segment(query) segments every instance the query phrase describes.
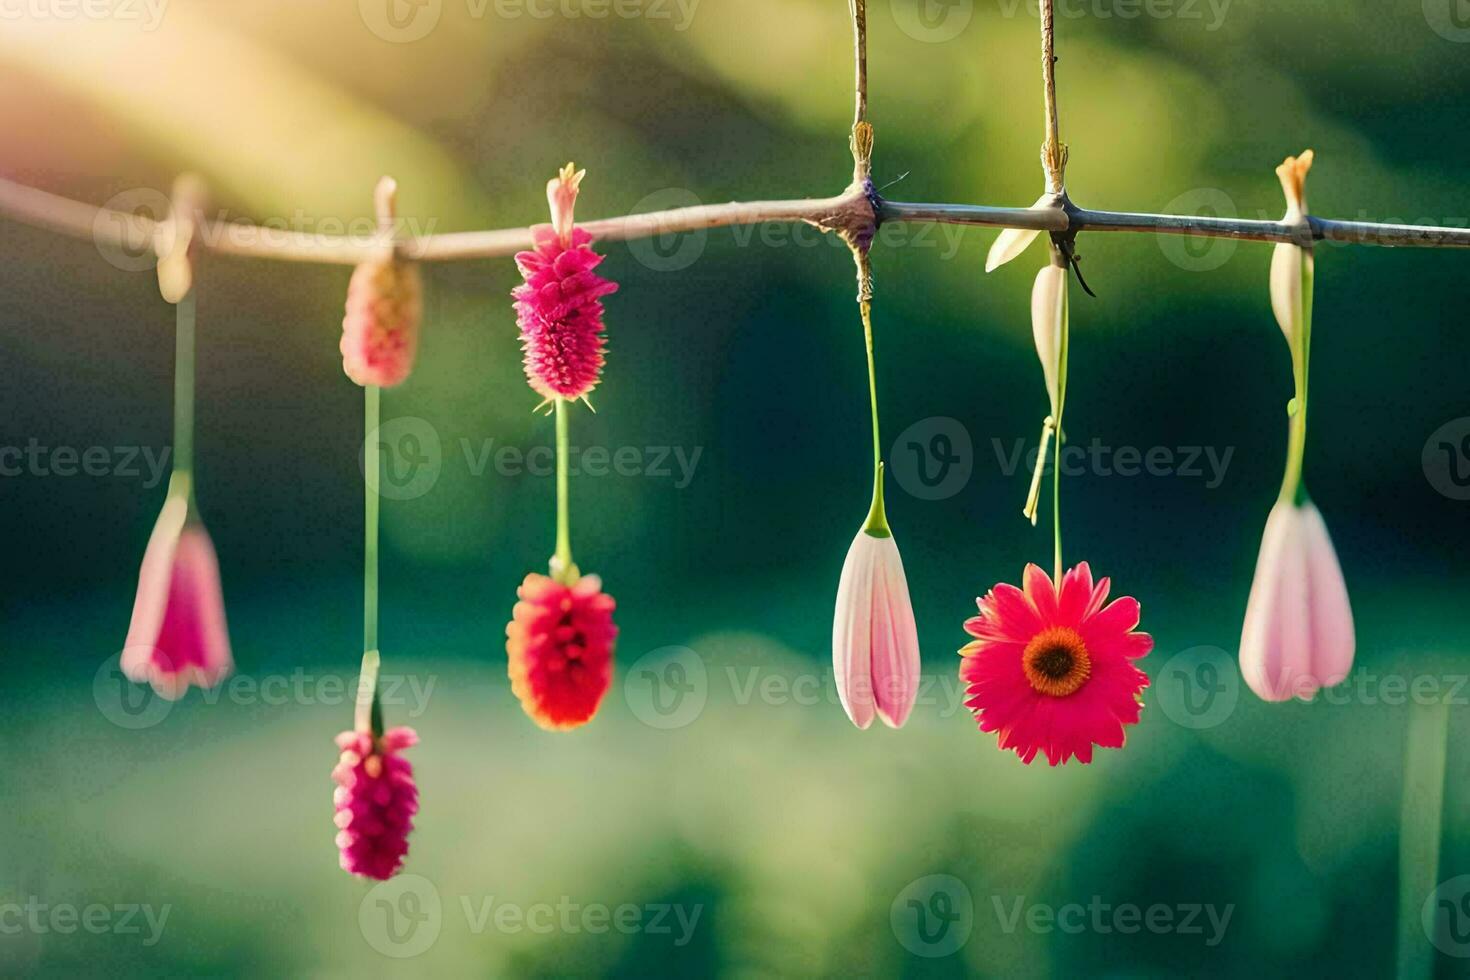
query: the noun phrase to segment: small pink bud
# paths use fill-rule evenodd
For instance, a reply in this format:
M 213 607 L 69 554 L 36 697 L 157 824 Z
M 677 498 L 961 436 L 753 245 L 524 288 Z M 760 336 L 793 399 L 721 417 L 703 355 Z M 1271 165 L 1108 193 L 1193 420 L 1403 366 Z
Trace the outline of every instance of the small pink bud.
M 358 385 L 390 387 L 405 381 L 412 369 L 417 349 L 422 310 L 422 281 L 416 264 L 391 260 L 364 262 L 354 270 L 348 289 L 341 342 L 344 372 Z
M 1345 679 L 1352 667 L 1355 643 L 1353 619 L 1346 587 L 1325 523 L 1316 507 L 1309 501 L 1299 506 L 1281 501 L 1274 506 L 1266 524 L 1242 630 L 1239 664 L 1246 683 L 1258 696 L 1267 701 L 1312 698 L 1320 688 L 1333 686 Z

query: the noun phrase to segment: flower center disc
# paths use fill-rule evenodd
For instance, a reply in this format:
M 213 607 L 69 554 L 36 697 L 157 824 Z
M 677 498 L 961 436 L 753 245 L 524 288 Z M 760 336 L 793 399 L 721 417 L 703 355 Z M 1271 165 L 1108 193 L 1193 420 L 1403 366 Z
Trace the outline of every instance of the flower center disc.
M 1083 686 L 1090 676 L 1090 658 L 1080 635 L 1071 627 L 1050 627 L 1035 635 L 1023 651 L 1022 664 L 1027 680 L 1036 692 L 1055 697 L 1064 697 L 1072 694 Z

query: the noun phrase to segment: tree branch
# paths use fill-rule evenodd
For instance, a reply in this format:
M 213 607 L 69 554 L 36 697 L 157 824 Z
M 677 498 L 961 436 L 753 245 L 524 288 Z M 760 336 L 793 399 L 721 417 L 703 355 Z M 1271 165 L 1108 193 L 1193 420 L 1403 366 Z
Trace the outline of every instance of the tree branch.
M 879 201 L 876 213 L 860 187 L 833 197 L 704 205 L 592 221 L 580 224 L 600 240 L 626 240 L 726 226 L 771 223 L 808 223 L 828 232 L 853 231 L 886 221 L 938 223 L 1054 231 L 1147 232 L 1272 242 L 1299 242 L 1299 227 L 1272 221 L 1100 211 L 1078 208 L 1019 208 Z M 94 206 L 0 179 L 0 215 L 98 244 L 138 252 L 167 250 L 169 222 Z M 381 258 L 394 246 L 384 238 L 331 236 L 286 231 L 227 221 L 203 222 L 197 231 L 197 248 L 218 253 L 290 261 L 352 265 Z M 1470 248 L 1470 229 L 1308 218 L 1313 240 L 1388 246 Z M 508 256 L 532 246 L 529 227 L 409 237 L 396 244 L 401 257 L 414 260 L 447 261 Z

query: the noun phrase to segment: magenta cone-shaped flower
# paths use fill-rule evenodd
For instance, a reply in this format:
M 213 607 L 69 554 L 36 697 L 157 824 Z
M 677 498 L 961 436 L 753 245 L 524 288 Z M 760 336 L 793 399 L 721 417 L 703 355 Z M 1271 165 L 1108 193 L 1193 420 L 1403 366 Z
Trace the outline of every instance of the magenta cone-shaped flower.
M 920 659 L 916 627 L 901 557 L 891 532 L 877 536 L 865 528 L 857 534 L 848 552 L 840 578 L 833 624 L 833 668 L 838 695 L 848 716 L 859 729 L 867 729 L 875 716 L 895 729 L 904 725 L 915 701 L 919 681 Z
M 1345 583 L 1325 524 L 1317 508 L 1308 500 L 1299 505 L 1284 500 L 1274 506 L 1267 520 L 1243 626 L 1240 653 L 1241 672 L 1249 687 L 1265 701 L 1284 701 L 1294 697 L 1311 699 L 1319 689 L 1340 683 L 1352 668 L 1355 644 L 1353 619 Z
M 135 606 L 119 667 L 132 681 L 149 683 L 160 696 L 172 700 L 181 697 L 191 685 L 211 688 L 231 672 L 233 664 L 228 637 L 217 558 L 207 530 L 190 513 L 187 492 L 170 493 L 149 540 L 141 568 Z
M 398 871 L 408 850 L 408 836 L 412 828 L 412 818 L 418 809 L 418 794 L 409 761 L 398 753 L 418 742 L 414 729 L 398 726 L 376 739 L 369 731 L 346 731 L 335 738 L 342 752 L 332 776 L 337 785 L 334 796 L 340 865 L 348 873 L 378 880 L 387 880 Z

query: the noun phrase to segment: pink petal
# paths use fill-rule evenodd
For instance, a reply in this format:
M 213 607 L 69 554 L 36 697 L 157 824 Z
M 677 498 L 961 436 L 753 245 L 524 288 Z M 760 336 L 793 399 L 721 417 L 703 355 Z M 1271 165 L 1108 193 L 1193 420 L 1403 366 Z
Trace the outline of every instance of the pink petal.
M 1306 508 L 1305 529 L 1308 571 L 1311 585 L 1311 615 L 1313 630 L 1311 670 L 1322 686 L 1330 687 L 1342 682 L 1351 670 L 1355 651 L 1354 623 L 1349 598 L 1335 551 L 1324 522 L 1317 508 L 1309 503 Z
M 881 554 L 882 603 L 875 602 L 875 616 L 880 616 L 884 622 L 882 628 L 875 622 L 872 661 L 872 682 L 878 717 L 891 728 L 901 728 L 912 710 L 917 693 L 920 669 L 920 657 L 915 620 L 901 558 L 895 541 L 891 536 Z M 886 640 L 880 648 L 880 634 L 886 634 Z
M 860 531 L 850 546 L 840 578 L 833 621 L 833 660 L 834 678 L 841 703 L 848 716 L 857 727 L 864 730 L 872 723 L 875 708 L 871 686 L 872 625 L 875 566 L 873 554 L 880 540 Z

